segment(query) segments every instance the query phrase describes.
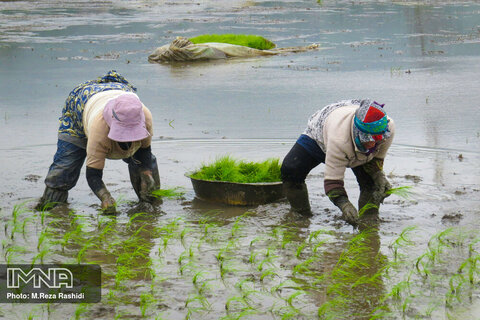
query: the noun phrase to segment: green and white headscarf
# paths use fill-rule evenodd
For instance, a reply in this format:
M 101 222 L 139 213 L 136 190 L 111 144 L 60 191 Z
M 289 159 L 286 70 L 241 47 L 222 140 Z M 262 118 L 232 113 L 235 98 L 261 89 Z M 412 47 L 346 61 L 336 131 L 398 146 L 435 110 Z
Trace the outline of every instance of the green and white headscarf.
M 353 134 L 356 144 L 360 151 L 365 152 L 372 152 L 375 150 L 366 150 L 361 143 L 372 141 L 376 141 L 388 139 L 391 135 L 387 125 L 389 121 L 383 108 L 385 104 L 380 104 L 369 99 L 365 99 L 361 101 L 360 105 L 355 114 L 353 130 Z

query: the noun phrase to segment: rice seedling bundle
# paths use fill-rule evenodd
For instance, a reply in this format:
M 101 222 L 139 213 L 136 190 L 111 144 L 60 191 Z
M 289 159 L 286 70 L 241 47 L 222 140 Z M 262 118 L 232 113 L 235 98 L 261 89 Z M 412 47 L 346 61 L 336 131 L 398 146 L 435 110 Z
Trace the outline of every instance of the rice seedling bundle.
M 229 156 L 224 156 L 219 158 L 214 162 L 210 164 L 204 165 L 190 176 L 195 179 L 213 181 L 223 181 L 240 183 L 281 182 L 280 168 L 279 159 L 275 158 L 268 159 L 262 162 L 249 162 L 235 159 Z

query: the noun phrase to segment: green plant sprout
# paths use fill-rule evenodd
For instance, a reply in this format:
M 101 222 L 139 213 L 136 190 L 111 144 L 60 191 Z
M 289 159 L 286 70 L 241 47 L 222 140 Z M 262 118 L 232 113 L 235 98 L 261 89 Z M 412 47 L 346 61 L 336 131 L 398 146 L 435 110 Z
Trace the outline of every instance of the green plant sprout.
M 362 207 L 358 212 L 359 217 L 361 217 L 367 212 L 371 209 L 378 209 L 378 206 L 372 203 L 368 203 Z
M 403 198 L 407 199 L 411 197 L 412 193 L 412 187 L 410 186 L 399 186 L 401 187 L 393 188 L 392 188 L 387 191 L 386 190 L 386 194 L 391 195 L 396 195 L 402 198 Z
M 82 315 L 86 313 L 88 310 L 88 304 L 84 303 L 80 303 L 75 310 L 75 316 L 74 314 L 75 320 L 77 320 L 81 319 Z
M 416 226 L 409 226 L 402 230 L 402 231 L 398 237 L 398 238 L 393 241 L 389 246 L 389 248 L 393 250 L 394 258 L 396 262 L 399 254 L 398 251 L 402 248 L 414 245 L 414 242 L 409 238 L 412 231 L 413 232 L 416 228 Z
M 157 299 L 150 293 L 145 292 L 140 295 L 140 304 L 141 316 L 144 317 L 146 316 L 147 310 L 150 306 L 154 305 L 157 301 Z
M 152 191 L 152 195 L 153 195 L 160 198 L 175 199 L 182 199 L 186 192 L 185 188 L 179 187 L 172 187 L 174 188 L 164 189 L 160 189 Z

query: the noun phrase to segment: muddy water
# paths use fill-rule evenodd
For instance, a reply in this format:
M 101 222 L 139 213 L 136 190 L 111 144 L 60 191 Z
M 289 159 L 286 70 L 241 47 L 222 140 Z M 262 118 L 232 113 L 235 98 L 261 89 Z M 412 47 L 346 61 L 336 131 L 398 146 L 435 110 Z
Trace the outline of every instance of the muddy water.
M 43 257 L 43 262 L 100 262 L 104 271 L 103 300 L 99 305 L 0 305 L 0 317 L 59 319 L 69 317 L 110 319 L 115 318 L 204 319 L 245 316 L 252 319 L 333 317 L 367 319 L 388 307 L 391 318 L 414 318 L 421 315 L 439 319 L 474 319 L 479 310 L 478 271 L 467 258 L 479 250 L 475 232 L 480 225 L 480 125 L 478 78 L 480 70 L 479 2 L 329 1 L 247 1 L 187 1 L 179 2 L 121 1 L 103 2 L 1 1 L 0 6 L 0 121 L 2 182 L 0 186 L 1 213 L 4 226 L 0 262 L 30 263 Z M 290 215 L 284 202 L 252 208 L 232 208 L 198 202 L 184 173 L 223 153 L 254 160 L 284 156 L 304 127 L 308 116 L 324 105 L 344 98 L 370 97 L 385 104 L 389 114 L 396 122 L 398 130 L 385 167 L 394 186 L 413 186 L 408 200 L 392 195 L 382 207 L 378 231 L 363 234 L 338 220 L 339 214 L 323 194 L 322 166 L 313 170 L 308 182 L 314 217 L 306 220 Z M 181 186 L 187 191 L 182 200 L 167 200 L 151 215 L 130 221 L 135 196 L 129 184 L 127 168 L 119 161 L 108 161 L 103 178 L 116 198 L 120 200 L 120 215 L 116 218 L 98 216 L 98 202 L 82 177 L 70 194 L 69 206 L 44 217 L 28 208 L 43 191 L 43 180 L 55 150 L 57 122 L 65 96 L 77 84 L 104 74 L 113 68 L 138 87 L 138 95 L 153 112 L 155 136 L 152 147 L 158 159 L 163 188 Z M 282 47 L 320 43 L 321 50 L 273 57 L 172 65 L 149 64 L 145 58 L 153 49 L 179 36 L 226 32 L 260 34 Z M 352 200 L 359 196 L 354 178 L 348 171 L 345 184 Z M 126 265 L 135 275 L 121 278 L 119 257 L 133 257 Z M 458 281 L 457 272 L 465 261 L 463 276 L 473 269 L 473 282 Z M 345 256 L 363 263 L 361 269 L 343 262 Z M 129 249 L 132 241 L 148 253 L 141 255 Z M 352 284 L 352 278 L 373 278 L 381 280 Z M 402 243 L 398 237 L 408 227 L 415 227 Z M 79 255 L 88 238 L 95 244 Z M 27 202 L 15 220 L 15 206 Z M 461 283 L 452 297 L 449 283 Z M 157 276 L 144 278 L 146 268 Z M 403 288 L 393 300 L 393 288 Z M 437 241 L 440 231 L 448 241 Z M 39 243 L 43 233 L 49 241 Z M 349 278 L 338 277 L 342 270 Z M 354 237 L 363 235 L 363 242 Z M 347 301 L 340 299 L 347 292 Z

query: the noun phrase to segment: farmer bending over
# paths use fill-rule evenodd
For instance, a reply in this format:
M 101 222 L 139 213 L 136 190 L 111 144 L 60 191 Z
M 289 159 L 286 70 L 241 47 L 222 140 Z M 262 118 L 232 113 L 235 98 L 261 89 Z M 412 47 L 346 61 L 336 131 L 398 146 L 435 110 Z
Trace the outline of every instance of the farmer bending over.
M 103 169 L 105 164 L 105 159 L 122 159 L 128 163 L 130 178 L 134 189 L 140 200 L 151 202 L 150 192 L 161 187 L 155 155 L 151 154 L 152 116 L 150 112 L 142 103 L 135 93 L 136 89 L 124 78 L 112 70 L 103 77 L 83 83 L 73 89 L 66 100 L 60 119 L 60 126 L 58 132 L 57 150 L 45 180 L 46 188 L 37 208 L 42 209 L 46 204 L 54 205 L 67 201 L 68 191 L 76 185 L 85 159 L 86 159 L 86 176 L 88 184 L 97 197 L 101 200 L 101 207 L 107 213 L 115 213 L 115 201 L 102 180 Z
M 395 129 L 393 120 L 388 117 L 383 109 L 384 105 L 371 100 L 347 100 L 328 105 L 315 113 L 309 118 L 307 128 L 298 139 L 283 161 L 281 170 L 284 192 L 291 205 L 292 210 L 307 216 L 311 215 L 311 211 L 305 179 L 310 171 L 320 163 L 325 163 L 324 182 L 325 193 L 329 198 L 342 212 L 342 219 L 353 225 L 357 225 L 359 216 L 357 210 L 349 200 L 344 187 L 344 176 L 346 168 L 351 168 L 357 179 L 360 189 L 358 204 L 359 210 L 369 202 L 378 207 L 388 195 L 386 191 L 392 188 L 383 171 L 383 162 L 393 139 Z M 377 214 L 379 209 L 373 209 Z

